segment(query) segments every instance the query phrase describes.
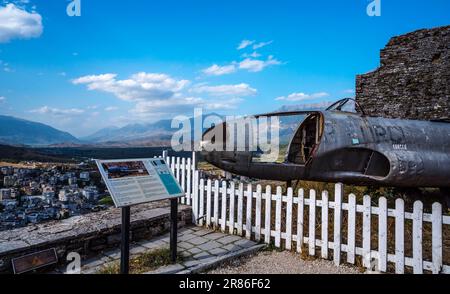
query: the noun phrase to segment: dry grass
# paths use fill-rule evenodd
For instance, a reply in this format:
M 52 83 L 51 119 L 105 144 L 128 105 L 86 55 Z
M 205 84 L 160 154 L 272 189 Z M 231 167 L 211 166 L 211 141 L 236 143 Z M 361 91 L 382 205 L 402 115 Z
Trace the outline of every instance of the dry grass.
M 164 248 L 162 249 L 158 249 L 141 254 L 134 257 L 130 259 L 130 274 L 140 274 L 157 269 L 157 268 L 171 264 L 172 264 L 170 256 L 170 248 Z M 120 274 L 120 266 L 119 262 L 113 262 L 105 265 L 96 273 L 101 274 Z M 177 262 L 182 262 L 182 256 L 178 255 L 178 259 Z

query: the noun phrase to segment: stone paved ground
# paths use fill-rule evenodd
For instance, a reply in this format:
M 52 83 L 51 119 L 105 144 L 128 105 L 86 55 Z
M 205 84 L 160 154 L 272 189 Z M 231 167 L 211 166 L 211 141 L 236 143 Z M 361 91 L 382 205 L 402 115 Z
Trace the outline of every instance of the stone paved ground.
M 192 226 L 183 228 L 179 230 L 178 239 L 178 250 L 179 254 L 183 254 L 184 258 L 182 263 L 164 267 L 149 273 L 173 273 L 182 272 L 187 273 L 200 268 L 228 258 L 249 252 L 254 252 L 259 249 L 261 245 L 238 236 L 229 235 L 199 227 Z M 101 267 L 108 263 L 120 260 L 120 249 L 116 249 L 104 252 L 101 256 L 87 260 L 82 261 L 82 274 L 93 274 L 99 271 Z M 130 255 L 136 255 L 159 248 L 169 248 L 169 233 L 162 236 L 145 241 L 136 242 L 130 246 Z

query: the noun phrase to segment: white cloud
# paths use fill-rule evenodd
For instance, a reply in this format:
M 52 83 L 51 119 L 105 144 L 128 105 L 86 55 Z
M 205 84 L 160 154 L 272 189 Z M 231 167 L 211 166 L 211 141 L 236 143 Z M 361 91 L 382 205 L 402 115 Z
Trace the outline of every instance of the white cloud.
M 261 57 L 261 54 L 260 54 L 255 51 L 254 52 L 250 54 L 246 53 L 245 53 L 241 56 L 245 58 L 251 58 L 249 57 L 256 58 Z
M 31 113 L 43 114 L 50 115 L 61 116 L 78 115 L 83 114 L 85 111 L 82 109 L 75 108 L 65 109 L 53 108 L 48 106 L 44 106 L 37 109 L 30 110 Z
M 268 41 L 270 42 L 261 42 L 253 45 L 253 50 L 257 50 L 258 49 L 269 45 L 273 43 L 273 41 Z
M 191 112 L 194 107 L 202 107 L 206 109 L 230 109 L 234 108 L 242 101 L 242 97 L 251 96 L 256 94 L 257 90 L 244 83 L 239 84 L 210 86 L 206 84 L 199 84 L 191 86 L 188 80 L 177 79 L 165 74 L 158 74 L 141 72 L 130 76 L 130 78 L 122 80 L 118 79 L 118 75 L 113 73 L 97 75 L 87 75 L 71 80 L 74 85 L 85 85 L 88 90 L 105 92 L 113 94 L 117 98 L 131 102 L 134 104 L 129 112 L 138 119 L 160 119 L 171 115 Z M 113 105 L 104 109 L 106 111 L 113 111 L 119 109 Z M 41 109 L 40 112 L 51 111 L 48 109 Z
M 105 111 L 109 112 L 118 110 L 119 108 L 115 106 L 108 106 L 110 107 L 106 107 L 105 110 Z
M 240 103 L 244 100 L 241 98 L 232 98 L 223 101 L 219 100 L 217 100 L 205 103 L 204 106 L 206 109 L 211 110 L 223 110 L 236 109 L 239 103 Z
M 217 76 L 229 74 L 236 72 L 236 66 L 233 64 L 228 65 L 224 66 L 220 66 L 216 64 L 213 65 L 203 70 L 202 72 L 207 75 Z
M 239 63 L 239 68 L 242 69 L 247 70 L 250 72 L 259 72 L 263 70 L 267 67 L 273 65 L 278 65 L 282 63 L 276 59 L 272 56 L 269 56 L 267 60 L 261 60 L 249 58 L 247 58 Z
M 251 96 L 256 94 L 257 90 L 244 83 L 240 83 L 242 84 L 228 85 L 211 86 L 203 85 L 195 87 L 190 91 L 197 93 L 205 93 L 212 96 L 233 96 L 238 97 Z
M 281 101 L 301 101 L 313 99 L 321 98 L 329 96 L 329 94 L 325 92 L 319 92 L 317 93 L 310 94 L 300 93 L 293 93 L 287 96 L 284 96 L 278 97 L 274 100 Z
M 355 93 L 354 89 L 347 89 L 343 91 L 344 93 L 349 94 L 354 94 Z
M 0 96 L 0 101 L 5 101 L 6 99 L 6 97 L 2 96 Z
M 130 110 L 131 113 L 141 116 L 145 116 L 156 113 L 160 115 L 177 113 L 181 113 L 189 111 L 195 107 L 201 107 L 205 101 L 201 98 L 195 97 L 179 97 L 181 98 L 159 99 L 160 100 L 142 101 L 138 102 L 133 109 Z
M 8 42 L 13 39 L 23 39 L 36 38 L 42 35 L 43 30 L 42 19 L 41 15 L 35 12 L 29 12 L 16 6 L 15 4 L 10 3 L 5 6 L 0 8 L 0 43 L 4 43 Z
M 140 72 L 131 76 L 129 79 L 123 80 L 116 80 L 117 75 L 113 74 L 91 75 L 78 78 L 72 81 L 75 84 L 86 84 L 89 90 L 96 90 L 111 93 L 120 99 L 128 101 L 155 100 L 164 99 L 168 99 L 175 96 L 189 84 L 189 80 L 177 80 L 165 74 L 151 73 Z
M 242 40 L 244 41 L 240 41 L 242 42 L 238 45 L 237 50 L 241 50 L 246 48 L 251 45 L 255 43 L 255 41 L 247 40 Z

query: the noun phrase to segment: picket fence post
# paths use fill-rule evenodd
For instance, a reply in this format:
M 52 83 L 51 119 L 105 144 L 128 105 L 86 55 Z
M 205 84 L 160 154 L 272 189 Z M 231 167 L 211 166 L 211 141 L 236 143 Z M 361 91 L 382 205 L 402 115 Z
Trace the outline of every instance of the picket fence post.
M 194 174 L 193 181 L 193 187 L 194 187 L 192 203 L 193 219 L 194 224 L 198 225 L 198 206 L 199 200 L 198 202 L 199 192 L 198 181 L 199 175 L 197 170 Z
M 344 193 L 344 189 L 343 184 L 339 183 L 335 185 L 334 213 L 334 239 L 333 243 L 334 247 L 333 253 L 334 255 L 333 257 L 335 265 L 339 266 L 341 258 L 341 235 L 342 213 L 342 198 Z
M 322 197 L 321 218 L 322 222 L 321 233 L 321 238 L 322 242 L 321 247 L 321 257 L 324 259 L 328 259 L 328 216 L 329 200 L 328 191 L 323 191 L 322 193 Z
M 362 250 L 363 256 L 363 266 L 368 269 L 370 269 L 371 265 L 371 200 L 370 196 L 366 195 L 363 198 L 363 252 Z
M 214 229 L 217 229 L 219 226 L 219 182 L 220 181 L 216 180 L 214 182 L 214 210 L 213 214 L 214 220 Z
M 230 184 L 230 199 L 229 218 L 229 233 L 232 234 L 234 233 L 235 215 L 235 184 L 236 183 L 232 182 Z
M 396 213 L 395 220 L 395 272 L 398 274 L 403 274 L 404 272 L 405 259 L 404 256 L 404 220 L 405 216 L 404 209 L 404 203 L 403 199 L 398 198 L 400 199 L 396 199 L 395 206 L 395 215 Z
M 199 190 L 200 188 L 199 195 L 198 216 L 200 226 L 203 226 L 204 220 L 204 215 L 205 217 L 204 210 L 204 199 L 205 185 L 205 181 L 202 177 L 200 180 L 200 185 Z
M 433 274 L 438 274 L 441 272 L 443 265 L 443 259 L 442 232 L 443 234 L 442 227 L 442 219 L 443 221 L 442 212 L 442 205 L 439 203 L 434 203 L 432 207 L 432 266 L 432 270 Z
M 277 186 L 276 191 L 276 199 L 275 218 L 275 247 L 280 248 L 281 246 L 281 218 L 282 198 L 282 188 L 279 186 Z
M 304 191 L 303 189 L 299 189 L 298 194 L 297 216 L 297 241 L 296 239 L 297 252 L 301 253 L 302 252 L 303 240 L 303 234 L 304 214 Z
M 271 207 L 272 197 L 271 190 L 271 186 L 266 186 L 265 201 L 265 243 L 269 245 L 271 238 Z
M 285 246 L 286 250 L 291 250 L 292 246 L 292 219 L 293 199 L 293 190 L 290 186 L 287 190 L 287 194 L 286 215 L 286 233 Z
M 256 194 L 256 201 L 255 220 L 255 240 L 258 242 L 260 242 L 261 238 L 261 228 L 262 200 L 262 187 L 261 185 L 257 185 Z
M 413 240 L 412 238 L 413 244 L 413 274 L 423 274 L 423 256 L 422 243 L 423 237 L 422 239 L 423 221 L 423 205 L 421 201 L 414 201 L 413 212 Z
M 354 194 L 349 194 L 348 201 L 348 207 L 347 230 L 347 262 L 351 264 L 355 264 L 355 254 L 356 238 L 355 240 L 356 234 L 356 195 Z
M 250 240 L 251 239 L 252 227 L 252 211 L 253 193 L 252 184 L 248 184 L 247 189 L 247 193 L 246 212 L 246 238 Z
M 185 194 L 184 198 L 183 196 L 181 202 L 183 203 L 181 204 L 186 204 L 186 158 L 183 157 L 181 163 L 181 185 L 182 189 L 185 193 Z
M 243 201 L 244 187 L 243 183 L 241 183 L 239 184 L 238 193 L 237 213 L 237 235 L 242 236 L 243 230 Z
M 385 197 L 380 197 L 379 200 L 378 231 L 378 270 L 381 272 L 386 272 L 387 268 L 387 219 L 388 215 L 387 200 Z
M 222 181 L 222 197 L 221 216 L 221 231 L 224 233 L 226 230 L 226 224 L 227 216 L 226 218 L 227 200 L 227 183 L 226 181 Z
M 208 179 L 207 182 L 207 188 L 206 207 L 206 223 L 207 227 L 210 227 L 211 223 L 211 199 L 212 193 L 211 188 L 212 190 L 212 184 L 211 179 Z
M 308 237 L 309 243 L 309 255 L 311 256 L 315 256 L 315 235 L 316 207 L 316 191 L 312 189 L 310 190 L 309 203 L 309 233 Z

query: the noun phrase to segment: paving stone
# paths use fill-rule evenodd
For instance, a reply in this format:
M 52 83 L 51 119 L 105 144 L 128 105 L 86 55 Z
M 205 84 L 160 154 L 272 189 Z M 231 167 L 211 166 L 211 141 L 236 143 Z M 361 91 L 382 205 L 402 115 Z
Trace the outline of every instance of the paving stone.
M 207 235 L 211 233 L 211 231 L 207 230 L 200 230 L 193 233 L 193 234 L 197 236 L 203 236 Z
M 145 241 L 137 242 L 138 245 L 145 247 L 149 249 L 155 249 L 159 247 L 162 247 L 166 244 L 161 242 L 156 242 L 151 240 L 149 241 Z
M 187 258 L 189 258 L 193 256 L 193 253 L 192 253 L 187 250 L 183 251 L 179 251 L 179 254 L 182 256 L 186 259 Z
M 226 236 L 217 240 L 219 242 L 225 245 L 229 244 L 242 239 L 242 238 L 238 236 L 229 235 L 227 236 Z
M 148 248 L 141 246 L 136 246 L 131 248 L 130 249 L 130 255 L 136 255 L 144 253 L 146 251 L 148 251 Z
M 198 260 L 203 259 L 205 259 L 211 257 L 211 254 L 205 251 L 203 251 L 193 256 L 194 258 Z
M 196 226 L 191 226 L 193 227 L 190 227 L 188 228 L 194 231 L 197 231 L 204 230 L 204 228 Z
M 197 254 L 203 251 L 196 247 L 193 248 L 188 250 L 187 251 L 193 254 Z
M 198 245 L 208 242 L 208 239 L 201 237 L 196 237 L 194 238 L 190 240 L 189 239 L 189 243 L 196 245 Z
M 206 238 L 210 240 L 217 240 L 221 238 L 226 236 L 225 234 L 216 232 L 214 233 L 213 233 L 203 236 Z
M 214 248 L 216 249 L 208 250 L 208 251 L 210 254 L 217 255 L 217 256 L 224 255 L 230 251 L 228 251 L 222 248 Z
M 257 244 L 256 243 L 252 241 L 244 239 L 240 239 L 242 240 L 239 240 L 235 242 L 234 243 L 234 244 L 239 246 L 241 247 L 248 248 L 253 246 Z
M 239 246 L 234 244 L 228 244 L 228 245 L 221 247 L 224 249 L 231 252 L 234 252 L 242 249 L 243 248 Z
M 104 256 L 108 257 L 113 260 L 119 259 L 121 254 L 121 250 L 119 249 L 113 249 L 115 250 L 106 251 L 102 253 Z
M 222 244 L 215 241 L 210 241 L 208 242 L 197 246 L 202 250 L 211 250 L 219 247 L 223 245 Z
M 179 230 L 178 231 L 178 235 L 182 235 L 191 234 L 195 232 L 195 231 L 189 228 L 183 228 Z
M 183 235 L 177 238 L 179 242 L 180 241 L 188 241 L 198 236 L 191 234 L 185 234 L 187 235 Z
M 155 247 L 153 248 L 159 248 L 166 247 L 168 246 L 168 242 L 165 242 L 161 240 L 160 240 L 153 242 Z
M 194 245 L 190 243 L 186 242 L 180 242 L 176 245 L 180 248 L 185 249 L 190 249 L 194 247 Z

